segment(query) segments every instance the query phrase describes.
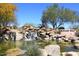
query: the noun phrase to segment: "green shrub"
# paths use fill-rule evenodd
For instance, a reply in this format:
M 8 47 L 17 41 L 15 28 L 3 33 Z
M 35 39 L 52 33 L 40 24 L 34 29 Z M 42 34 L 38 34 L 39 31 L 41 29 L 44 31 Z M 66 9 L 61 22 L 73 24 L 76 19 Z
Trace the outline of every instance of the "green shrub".
M 28 41 L 26 42 L 25 43 L 23 49 L 26 50 L 26 54 L 24 55 L 31 56 L 40 56 L 41 54 L 41 50 L 40 52 L 39 47 L 35 41 Z
M 4 42 L 6 41 L 0 43 L 0 56 L 3 56 L 7 54 L 5 53 L 8 49 L 13 48 L 15 47 L 13 46 L 15 46 L 13 42 L 9 41 Z
M 5 53 L 8 48 L 6 45 L 2 44 L 0 44 L 0 56 L 6 55 L 6 53 Z
M 41 55 L 41 51 L 39 50 L 37 46 L 28 46 L 26 50 L 26 55 L 31 56 L 40 56 Z

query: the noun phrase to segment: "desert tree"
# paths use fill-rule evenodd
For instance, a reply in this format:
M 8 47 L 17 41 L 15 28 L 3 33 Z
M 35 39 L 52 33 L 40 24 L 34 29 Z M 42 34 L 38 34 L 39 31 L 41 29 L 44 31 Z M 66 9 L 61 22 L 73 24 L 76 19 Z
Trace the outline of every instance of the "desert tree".
M 42 24 L 43 25 L 46 27 L 48 23 L 49 24 L 50 23 L 51 24 L 53 28 L 58 28 L 65 23 L 69 22 L 72 23 L 79 21 L 79 18 L 78 20 L 79 16 L 77 12 L 67 8 L 61 7 L 57 4 L 54 4 L 50 6 L 45 10 L 44 10 L 43 14 L 41 18 Z

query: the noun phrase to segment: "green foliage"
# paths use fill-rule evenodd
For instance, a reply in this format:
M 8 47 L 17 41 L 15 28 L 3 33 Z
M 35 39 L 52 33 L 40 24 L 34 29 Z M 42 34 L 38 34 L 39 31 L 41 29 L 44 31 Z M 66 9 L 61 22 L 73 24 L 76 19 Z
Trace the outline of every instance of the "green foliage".
M 26 51 L 27 51 L 26 54 L 26 55 L 31 56 L 40 56 L 41 55 L 41 51 L 35 46 L 29 46 Z
M 0 44 L 0 54 L 1 56 L 6 55 L 5 53 L 8 48 L 5 44 L 4 46 L 4 42 L 3 44 Z
M 15 43 L 14 43 L 11 41 L 3 41 L 5 42 L 1 42 L 0 45 L 0 56 L 2 56 L 6 55 L 6 52 L 8 49 L 15 48 Z
M 53 6 L 50 6 L 47 8 L 48 9 L 43 12 L 42 21 L 42 22 L 45 26 L 48 22 L 49 23 L 51 24 L 53 28 L 58 28 L 62 25 L 67 22 L 73 22 L 71 23 L 78 21 L 79 16 L 78 18 L 79 14 L 78 16 L 77 12 L 74 11 L 67 8 L 63 8 L 58 5 L 59 4 L 53 4 Z
M 36 43 L 32 41 L 28 41 L 27 43 L 26 41 L 26 48 L 25 46 L 26 51 L 26 55 L 29 56 L 40 56 L 41 55 L 41 51 L 39 49 L 38 45 L 36 45 Z
M 16 18 L 15 20 L 15 12 L 14 12 L 16 9 L 15 5 L 7 3 L 0 3 L 0 25 L 6 26 L 6 24 L 7 26 L 9 22 L 10 23 L 13 22 L 11 23 L 15 22 Z

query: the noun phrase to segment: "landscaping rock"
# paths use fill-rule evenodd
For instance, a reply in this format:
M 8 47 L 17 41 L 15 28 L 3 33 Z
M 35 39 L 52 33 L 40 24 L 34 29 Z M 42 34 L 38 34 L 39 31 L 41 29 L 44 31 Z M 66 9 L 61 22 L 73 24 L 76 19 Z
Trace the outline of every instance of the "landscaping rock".
M 49 45 L 45 47 L 45 49 L 47 53 L 48 56 L 60 56 L 60 46 L 58 45 Z

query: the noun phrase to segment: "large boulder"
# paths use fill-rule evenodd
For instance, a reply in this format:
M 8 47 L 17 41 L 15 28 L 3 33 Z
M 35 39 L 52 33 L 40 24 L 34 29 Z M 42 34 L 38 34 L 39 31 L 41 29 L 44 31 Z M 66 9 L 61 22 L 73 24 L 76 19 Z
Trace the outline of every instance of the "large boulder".
M 45 47 L 46 53 L 47 51 L 47 56 L 60 56 L 60 46 L 58 45 L 49 45 Z

